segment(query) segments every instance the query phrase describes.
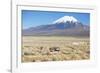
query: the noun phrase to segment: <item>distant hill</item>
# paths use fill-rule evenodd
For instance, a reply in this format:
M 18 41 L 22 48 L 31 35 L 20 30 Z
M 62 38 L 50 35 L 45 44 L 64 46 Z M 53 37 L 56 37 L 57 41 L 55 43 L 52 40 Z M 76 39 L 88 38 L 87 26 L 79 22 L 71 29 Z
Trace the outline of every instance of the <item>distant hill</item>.
M 24 32 L 22 33 L 25 37 L 25 35 L 28 36 L 89 36 L 89 34 L 90 30 L 88 29 L 90 29 L 88 25 L 85 25 L 76 19 L 75 17 L 71 16 L 64 16 L 60 18 L 55 21 L 51 24 L 47 25 L 41 25 L 36 27 L 32 27 L 27 29 L 25 29 L 21 32 Z

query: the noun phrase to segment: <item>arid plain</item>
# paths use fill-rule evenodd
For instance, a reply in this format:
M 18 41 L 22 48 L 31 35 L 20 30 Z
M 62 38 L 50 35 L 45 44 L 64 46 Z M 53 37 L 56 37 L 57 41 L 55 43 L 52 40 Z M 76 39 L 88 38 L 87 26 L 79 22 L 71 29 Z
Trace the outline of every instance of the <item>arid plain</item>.
M 22 62 L 38 62 L 53 61 L 67 61 L 72 60 L 70 61 L 75 60 L 85 60 L 90 59 L 90 41 L 88 37 L 74 37 L 58 36 L 23 36 L 22 39 Z

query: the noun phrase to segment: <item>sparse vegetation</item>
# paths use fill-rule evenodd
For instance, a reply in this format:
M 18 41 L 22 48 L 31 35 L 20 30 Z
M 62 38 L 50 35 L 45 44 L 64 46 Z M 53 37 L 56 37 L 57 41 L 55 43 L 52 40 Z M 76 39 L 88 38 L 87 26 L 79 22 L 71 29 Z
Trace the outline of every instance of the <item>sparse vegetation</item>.
M 70 60 L 82 60 L 89 59 L 90 57 L 90 45 L 89 38 L 84 38 L 86 37 L 81 38 L 77 37 L 79 38 L 67 37 L 56 37 L 58 36 L 53 37 L 53 36 L 51 37 L 47 36 L 49 37 L 43 36 L 45 37 L 41 36 L 42 37 L 38 36 L 23 36 L 23 38 L 22 43 L 23 41 L 22 50 L 22 62 L 37 62 L 52 61 L 63 61 L 67 60 L 65 61 Z

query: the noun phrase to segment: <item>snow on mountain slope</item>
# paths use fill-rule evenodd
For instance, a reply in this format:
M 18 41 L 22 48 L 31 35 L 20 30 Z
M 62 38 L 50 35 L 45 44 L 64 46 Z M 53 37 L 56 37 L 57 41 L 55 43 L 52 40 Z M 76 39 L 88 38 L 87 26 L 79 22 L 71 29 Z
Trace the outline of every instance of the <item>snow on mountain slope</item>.
M 71 16 L 64 16 L 60 18 L 53 22 L 53 24 L 61 23 L 72 22 L 78 22 L 78 21 L 75 17 Z

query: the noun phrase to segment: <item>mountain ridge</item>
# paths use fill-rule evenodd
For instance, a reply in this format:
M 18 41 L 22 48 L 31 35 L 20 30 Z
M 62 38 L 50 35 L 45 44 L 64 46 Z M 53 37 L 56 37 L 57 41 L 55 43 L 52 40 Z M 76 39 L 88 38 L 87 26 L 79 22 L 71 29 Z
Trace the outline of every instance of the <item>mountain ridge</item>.
M 30 27 L 32 28 L 22 30 L 23 34 L 22 32 L 22 35 L 32 35 L 30 36 L 34 35 L 32 36 L 39 35 L 37 36 L 42 35 L 47 36 L 48 34 L 48 36 L 52 35 L 56 36 L 54 35 L 61 36 L 61 35 L 64 36 L 62 35 L 67 36 L 89 36 L 89 30 L 90 32 L 89 28 L 91 28 L 87 25 L 85 25 L 76 19 L 75 17 L 71 16 L 64 16 L 60 18 L 55 21 L 51 24 L 47 25 L 42 25 L 35 27 Z

